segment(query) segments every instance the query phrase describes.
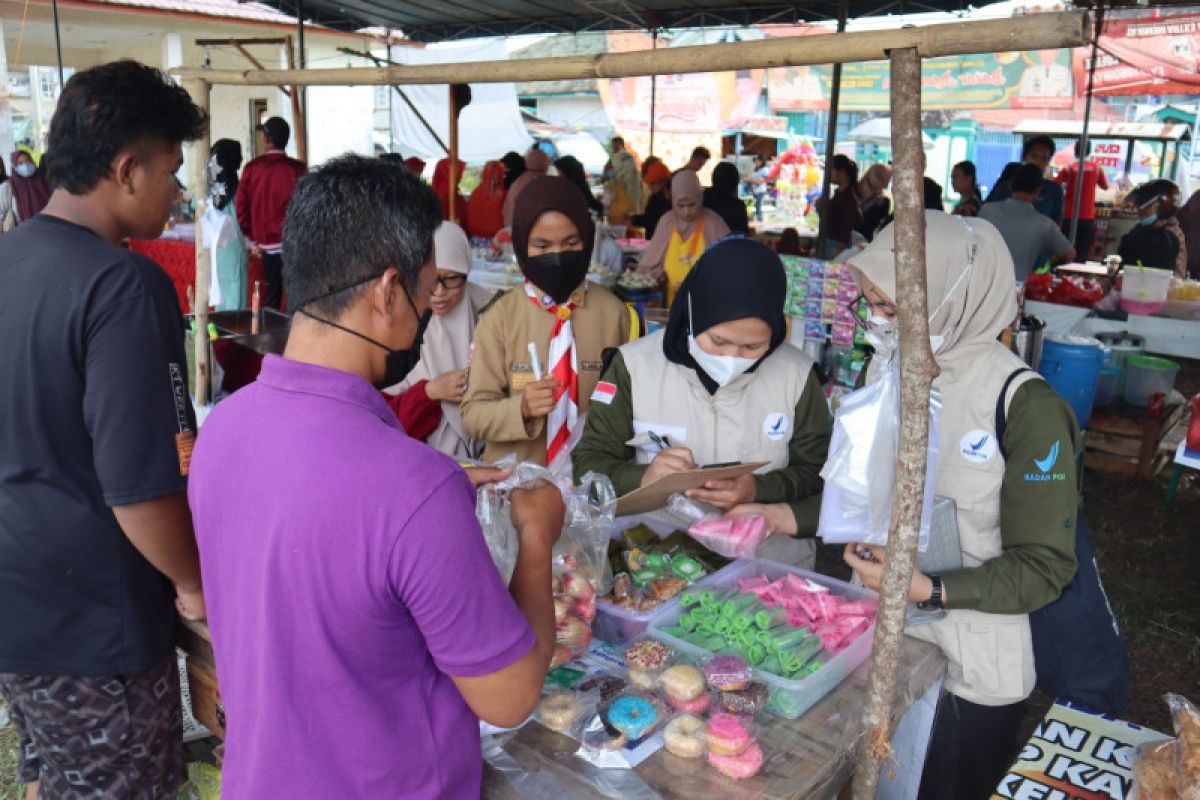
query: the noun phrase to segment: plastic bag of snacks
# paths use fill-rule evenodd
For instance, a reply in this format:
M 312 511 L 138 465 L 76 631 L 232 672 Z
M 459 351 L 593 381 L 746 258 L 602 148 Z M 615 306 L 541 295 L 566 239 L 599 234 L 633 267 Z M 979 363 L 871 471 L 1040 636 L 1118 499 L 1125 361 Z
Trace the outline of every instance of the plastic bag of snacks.
M 760 514 L 731 514 L 714 519 L 697 521 L 688 529 L 688 533 L 707 548 L 725 557 L 735 559 L 745 559 L 754 558 L 758 548 L 771 533 L 768 520 Z
M 1165 698 L 1171 710 L 1176 739 L 1147 743 L 1138 747 L 1133 766 L 1134 790 L 1131 796 L 1136 800 L 1200 800 L 1200 713 L 1192 702 L 1177 694 L 1167 694 Z
M 540 480 L 550 481 L 550 473 L 541 466 L 528 463 L 515 464 L 515 459 L 507 459 L 497 463 L 497 467 L 513 469 L 512 475 L 502 481 L 480 487 L 477 493 L 476 514 L 495 565 L 507 586 L 514 571 L 520 544 L 518 534 L 512 524 L 509 496 L 512 489 Z

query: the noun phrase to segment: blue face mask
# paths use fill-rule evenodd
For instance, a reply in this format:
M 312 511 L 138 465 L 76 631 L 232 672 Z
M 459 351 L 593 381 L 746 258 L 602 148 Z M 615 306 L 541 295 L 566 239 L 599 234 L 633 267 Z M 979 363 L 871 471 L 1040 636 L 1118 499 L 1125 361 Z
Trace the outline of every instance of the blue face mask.
M 1153 225 L 1154 223 L 1158 221 L 1158 214 L 1153 214 L 1149 216 L 1140 220 L 1138 224 L 1145 226 Z

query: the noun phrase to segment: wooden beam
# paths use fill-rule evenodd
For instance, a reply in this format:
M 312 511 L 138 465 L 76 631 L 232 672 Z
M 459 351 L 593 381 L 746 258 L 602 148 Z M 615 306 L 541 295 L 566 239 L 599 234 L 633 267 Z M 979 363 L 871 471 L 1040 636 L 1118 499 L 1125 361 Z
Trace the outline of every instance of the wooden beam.
M 253 65 L 260 70 L 264 70 L 265 66 L 247 50 L 243 43 L 237 40 L 232 39 L 227 43 L 236 49 Z M 281 86 L 277 86 L 286 96 L 291 97 L 291 92 L 287 87 Z
M 259 45 L 282 45 L 286 43 L 286 39 L 282 36 L 277 38 L 239 38 L 234 40 L 228 39 L 199 39 L 195 40 L 195 44 L 199 47 L 205 47 L 226 46 L 234 42 L 239 44 L 248 46 Z
M 297 85 L 293 85 L 292 89 L 288 94 L 290 98 L 295 136 L 297 159 L 308 164 L 307 143 L 307 128 L 305 122 L 305 109 L 302 103 L 302 89 Z M 295 70 L 295 55 L 292 37 L 288 35 L 285 39 L 286 52 L 289 68 Z
M 210 156 L 210 141 L 207 133 L 200 138 L 187 144 L 190 170 L 189 181 L 194 200 L 195 216 L 195 276 L 193 317 L 195 329 L 193 337 L 195 373 L 192 390 L 198 406 L 210 404 L 211 368 L 209 360 L 210 347 L 207 328 L 208 324 L 209 288 L 212 268 L 210 250 L 204 246 L 204 238 L 200 222 L 207 208 L 208 196 L 207 166 Z M 183 85 L 195 105 L 207 112 L 209 111 L 211 86 L 203 80 L 184 80 Z
M 731 71 L 741 69 L 829 64 L 885 60 L 892 50 L 912 49 L 922 58 L 951 55 L 1073 47 L 1086 43 L 1088 35 L 1086 11 L 1034 14 L 997 20 L 966 21 L 879 31 L 861 31 L 631 52 L 549 58 L 365 68 L 242 71 L 178 68 L 171 71 L 184 79 L 201 79 L 214 84 L 249 85 L 380 85 L 519 82 L 616 78 L 658 74 Z

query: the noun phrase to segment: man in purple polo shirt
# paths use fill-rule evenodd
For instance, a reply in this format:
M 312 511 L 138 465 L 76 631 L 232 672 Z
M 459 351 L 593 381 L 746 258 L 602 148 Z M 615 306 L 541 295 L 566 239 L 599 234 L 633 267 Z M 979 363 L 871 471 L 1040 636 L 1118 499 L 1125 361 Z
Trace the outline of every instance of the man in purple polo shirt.
M 376 387 L 395 384 L 416 363 L 434 285 L 433 234 L 442 217 L 436 195 L 405 167 L 344 155 L 301 180 L 285 221 L 285 287 L 295 315 L 284 356 L 265 358 L 258 380 L 219 405 L 207 419 L 194 451 L 189 487 L 227 723 L 224 798 L 479 798 L 482 769 L 477 719 L 503 726 L 517 725 L 534 709 L 554 645 L 550 555 L 565 516 L 560 494 L 552 487 L 513 493 L 513 518 L 522 546 L 509 590 L 493 566 L 475 517 L 472 482 L 452 460 L 406 435 Z

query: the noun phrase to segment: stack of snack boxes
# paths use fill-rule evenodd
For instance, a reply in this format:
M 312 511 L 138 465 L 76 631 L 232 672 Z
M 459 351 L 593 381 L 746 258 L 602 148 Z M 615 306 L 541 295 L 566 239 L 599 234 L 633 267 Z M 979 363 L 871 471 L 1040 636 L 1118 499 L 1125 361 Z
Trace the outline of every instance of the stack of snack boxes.
M 841 387 L 852 387 L 856 384 L 865 359 L 863 330 L 856 325 L 850 306 L 860 294 L 850 266 L 838 262 L 784 255 L 782 259 L 788 278 L 788 294 L 785 312 L 793 318 L 793 326 L 801 326 L 804 334 L 792 336 L 794 340 L 827 342 L 824 367 L 832 382 Z

